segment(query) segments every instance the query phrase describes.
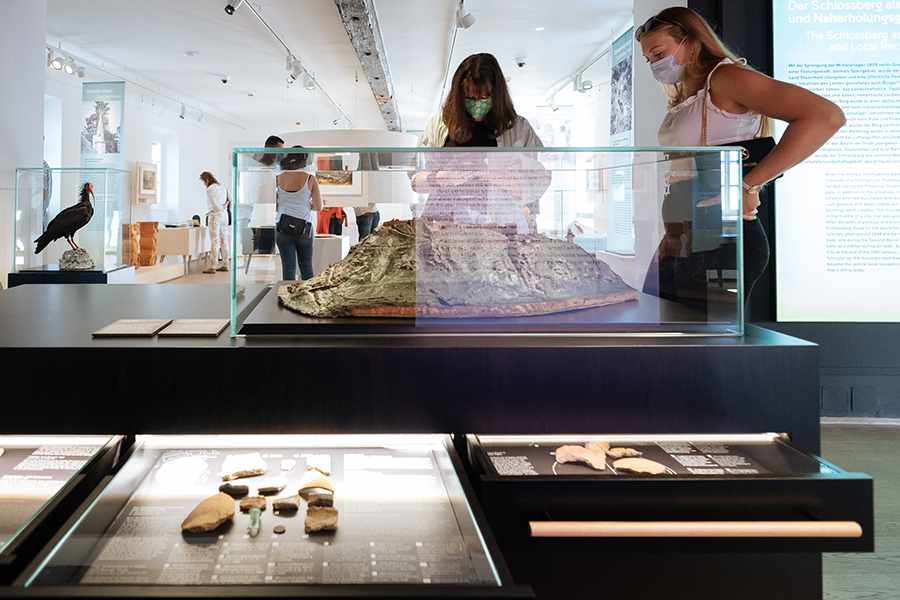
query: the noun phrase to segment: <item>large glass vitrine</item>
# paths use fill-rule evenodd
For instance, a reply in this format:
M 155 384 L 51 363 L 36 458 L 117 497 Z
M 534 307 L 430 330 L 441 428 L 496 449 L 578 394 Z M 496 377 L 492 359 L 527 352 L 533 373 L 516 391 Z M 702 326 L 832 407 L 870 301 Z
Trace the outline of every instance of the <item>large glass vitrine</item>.
M 233 312 L 233 335 L 393 332 L 491 332 L 640 335 L 743 335 L 741 172 L 739 148 L 666 149 L 618 148 L 299 148 L 281 149 L 250 148 L 233 151 L 233 195 L 240 210 L 232 231 L 234 256 L 241 257 L 245 268 L 233 270 L 233 300 L 248 282 L 268 285 L 253 311 Z M 377 212 L 381 224 L 374 234 L 361 239 L 353 218 Z M 291 238 L 286 222 L 293 216 L 311 223 L 311 230 Z M 309 211 L 310 187 L 315 186 L 325 208 L 318 213 Z M 311 244 L 312 278 L 298 267 Z M 340 234 L 330 228 L 333 214 L 349 217 Z
M 71 247 L 61 235 L 36 252 L 36 241 L 50 226 L 62 213 L 80 202 L 85 184 L 91 184 L 92 194 L 88 195 L 92 212 L 89 220 L 74 232 L 74 243 L 88 252 L 94 264 L 93 271 L 108 273 L 128 266 L 131 253 L 137 253 L 139 249 L 130 247 L 132 184 L 132 172 L 124 170 L 105 168 L 20 168 L 16 169 L 15 247 L 12 273 L 56 271 L 62 254 Z

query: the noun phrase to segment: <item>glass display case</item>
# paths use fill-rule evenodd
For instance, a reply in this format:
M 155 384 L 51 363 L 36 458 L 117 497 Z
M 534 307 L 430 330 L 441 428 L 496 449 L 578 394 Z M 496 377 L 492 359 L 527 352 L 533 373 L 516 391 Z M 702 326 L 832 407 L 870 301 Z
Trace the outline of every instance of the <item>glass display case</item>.
M 448 435 L 335 435 L 331 436 L 138 436 L 133 454 L 95 500 L 22 577 L 15 591 L 45 597 L 144 597 L 164 595 L 183 597 L 261 596 L 266 597 L 427 597 L 504 598 L 531 597 L 528 589 L 513 585 L 470 491 Z
M 469 435 L 469 456 L 478 473 L 482 504 L 498 537 L 508 543 L 535 544 L 542 540 L 581 539 L 600 547 L 614 539 L 619 549 L 690 550 L 764 551 L 771 552 L 873 551 L 874 543 L 872 480 L 866 474 L 848 473 L 790 444 L 785 436 L 772 433 L 740 435 L 637 435 L 497 436 Z
M 232 335 L 434 332 L 696 335 L 742 336 L 743 332 L 741 169 L 739 149 L 545 148 L 286 148 L 282 149 L 248 148 L 233 151 L 233 194 L 240 213 L 233 223 L 233 253 L 244 258 L 246 270 L 232 270 L 233 290 L 249 281 L 271 285 L 254 311 L 238 320 L 234 311 Z M 359 239 L 352 216 L 378 210 L 381 225 L 373 234 Z M 341 208 L 350 218 L 342 236 L 332 235 L 321 217 L 330 208 Z M 326 210 L 317 215 L 309 206 L 317 201 L 319 195 Z M 349 250 L 334 240 L 351 233 Z
M 120 437 L 98 436 L 33 436 L 1 435 L 0 440 L 0 583 L 9 583 L 15 575 L 50 538 L 69 512 L 73 511 L 99 481 L 113 466 L 121 441 Z
M 69 234 L 77 246 L 86 250 L 93 262 L 93 267 L 75 266 L 70 269 L 104 273 L 113 272 L 129 265 L 131 252 L 138 252 L 138 248 L 131 248 L 131 219 L 132 175 L 130 171 L 105 168 L 17 168 L 16 172 L 15 247 L 13 273 L 58 271 L 64 252 L 73 248 L 65 239 Z M 69 211 L 83 201 L 85 184 L 90 184 L 92 193 L 87 194 L 90 211 Z M 45 242 L 35 244 L 49 228 L 51 231 Z

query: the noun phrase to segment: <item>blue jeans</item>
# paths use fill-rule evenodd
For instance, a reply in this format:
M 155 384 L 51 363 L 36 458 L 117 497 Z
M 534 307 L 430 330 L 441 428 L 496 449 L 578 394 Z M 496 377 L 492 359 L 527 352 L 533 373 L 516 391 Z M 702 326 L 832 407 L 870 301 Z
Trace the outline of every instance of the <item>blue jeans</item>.
M 282 264 L 282 279 L 289 281 L 296 280 L 296 270 L 299 265 L 301 280 L 307 280 L 314 276 L 312 264 L 314 233 L 314 228 L 310 228 L 310 236 L 300 239 L 275 231 L 275 242 L 279 250 Z
M 361 240 L 375 230 L 379 224 L 380 220 L 380 214 L 377 210 L 365 214 L 356 216 L 357 225 L 359 234 L 359 239 Z

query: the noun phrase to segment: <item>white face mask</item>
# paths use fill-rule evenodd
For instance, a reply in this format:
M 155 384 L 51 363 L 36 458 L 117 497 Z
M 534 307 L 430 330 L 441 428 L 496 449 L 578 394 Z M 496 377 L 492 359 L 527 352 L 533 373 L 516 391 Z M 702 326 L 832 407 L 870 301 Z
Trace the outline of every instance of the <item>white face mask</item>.
M 683 43 L 685 38 L 683 38 L 676 49 L 672 54 L 653 63 L 650 66 L 652 74 L 657 81 L 663 84 L 673 85 L 682 81 L 685 69 L 685 65 L 680 65 L 675 63 L 674 55 Z

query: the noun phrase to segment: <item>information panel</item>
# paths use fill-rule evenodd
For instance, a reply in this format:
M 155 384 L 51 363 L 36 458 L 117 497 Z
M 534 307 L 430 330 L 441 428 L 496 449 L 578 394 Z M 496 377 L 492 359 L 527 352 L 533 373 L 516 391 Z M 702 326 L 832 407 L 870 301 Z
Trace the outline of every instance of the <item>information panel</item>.
M 900 1 L 773 0 L 775 78 L 804 87 L 833 101 L 843 109 L 848 121 L 826 146 L 777 181 L 776 227 L 777 255 L 777 321 L 825 321 L 900 322 L 900 304 L 896 300 L 900 287 L 900 77 Z

